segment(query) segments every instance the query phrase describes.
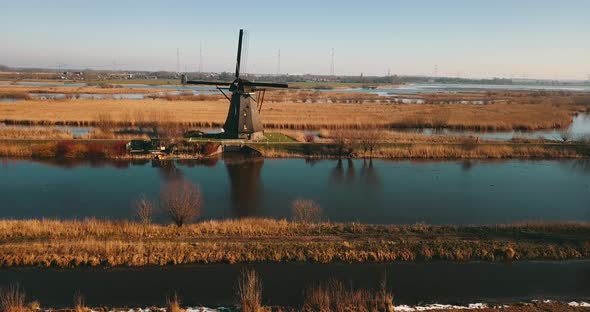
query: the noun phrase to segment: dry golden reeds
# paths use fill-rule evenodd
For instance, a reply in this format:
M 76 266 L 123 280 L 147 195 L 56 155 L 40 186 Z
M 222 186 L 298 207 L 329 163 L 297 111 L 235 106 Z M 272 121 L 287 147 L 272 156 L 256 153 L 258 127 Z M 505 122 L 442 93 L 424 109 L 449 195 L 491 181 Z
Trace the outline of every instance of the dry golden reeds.
M 296 98 L 303 95 L 296 93 L 285 93 L 284 100 L 265 104 L 262 111 L 263 121 L 266 128 L 283 129 L 316 129 L 320 128 L 335 129 L 442 127 L 458 129 L 497 131 L 502 130 L 533 130 L 565 128 L 571 124 L 571 115 L 588 109 L 575 96 L 568 94 L 550 94 L 544 97 L 533 97 L 507 93 L 504 97 L 509 97 L 507 101 L 485 105 L 473 104 L 405 104 L 395 105 L 373 101 L 361 104 L 339 101 L 335 95 L 320 95 L 335 97 L 334 101 L 322 104 L 308 102 L 300 103 Z M 106 99 L 102 100 L 22 101 L 9 106 L 4 105 L 0 107 L 0 114 L 5 120 L 16 123 L 85 125 L 98 125 L 101 121 L 97 115 L 102 112 L 109 112 L 112 116 L 112 122 L 119 126 L 141 123 L 157 123 L 158 119 L 153 116 L 170 113 L 174 122 L 184 126 L 198 126 L 202 127 L 222 125 L 226 117 L 228 104 L 227 100 L 212 98 L 196 101 L 179 99 L 172 102 L 163 99 L 127 100 Z M 141 117 L 133 111 L 142 111 Z
M 1 311 L 6 312 L 29 312 L 25 304 L 25 293 L 23 292 L 18 284 L 15 285 L 11 285 L 7 288 L 0 289 L 0 307 Z
M 145 194 L 142 194 L 139 199 L 135 203 L 135 213 L 141 224 L 147 225 L 151 224 L 154 211 L 153 203 L 149 200 Z
M 170 312 L 181 312 L 185 311 L 181 306 L 181 302 L 179 297 L 175 292 L 171 297 L 167 297 L 166 299 L 167 307 L 167 311 Z
M 378 291 L 366 289 L 349 289 L 340 281 L 333 279 L 324 284 L 307 290 L 303 308 L 302 310 L 308 312 L 316 311 L 329 312 L 352 311 L 377 311 L 390 312 L 394 311 L 393 299 L 393 295 L 384 288 Z
M 66 130 L 59 129 L 45 128 L 41 126 L 30 127 L 4 126 L 0 126 L 0 139 L 73 139 L 73 135 L 70 131 Z
M 240 273 L 238 280 L 237 289 L 237 294 L 240 310 L 244 312 L 263 312 L 262 299 L 262 282 L 258 274 L 255 270 L 251 269 L 243 269 Z
M 550 259 L 590 259 L 590 225 L 586 223 L 572 223 L 550 224 L 541 223 L 489 226 L 433 226 L 421 224 L 404 226 L 326 223 L 312 224 L 291 223 L 286 221 L 249 219 L 245 220 L 211 221 L 182 226 L 143 225 L 138 223 L 90 220 L 82 221 L 53 221 L 49 220 L 25 221 L 0 221 L 0 267 L 37 266 L 41 267 L 116 266 L 166 265 L 200 263 L 302 262 L 381 262 L 425 260 L 430 261 L 492 261 Z
M 73 297 L 73 310 L 76 312 L 87 312 L 91 310 L 85 306 L 85 299 L 83 294 L 78 290 L 76 290 Z

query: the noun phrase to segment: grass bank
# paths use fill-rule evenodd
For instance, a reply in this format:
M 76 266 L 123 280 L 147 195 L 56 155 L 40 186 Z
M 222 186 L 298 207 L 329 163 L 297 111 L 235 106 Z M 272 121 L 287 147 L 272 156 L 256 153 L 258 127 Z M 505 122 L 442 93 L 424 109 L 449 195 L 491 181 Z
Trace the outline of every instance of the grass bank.
M 126 147 L 127 141 L 123 140 L 113 140 L 109 139 L 103 140 L 68 139 L 64 140 L 44 139 L 36 139 L 4 140 L 0 139 L 0 157 L 19 157 L 45 159 L 113 159 L 128 157 Z
M 360 158 L 368 157 L 386 159 L 495 159 L 518 158 L 526 159 L 531 158 L 541 159 L 562 158 L 581 158 L 590 156 L 590 144 L 567 144 L 553 143 L 549 144 L 529 143 L 476 143 L 471 140 L 449 143 L 379 143 L 375 144 L 372 151 L 366 150 L 362 144 L 343 145 L 334 143 L 292 144 L 249 144 L 261 152 L 263 156 L 270 158 L 287 158 L 291 157 L 314 158 L 335 158 L 341 156 Z
M 590 156 L 590 143 L 513 143 L 509 142 L 501 143 L 477 143 L 473 138 L 444 140 L 421 143 L 370 143 L 370 150 L 365 143 L 309 143 L 291 142 L 289 138 L 279 135 L 270 137 L 276 141 L 270 142 L 248 143 L 247 145 L 260 152 L 266 158 L 337 158 L 342 157 L 363 158 L 398 159 L 507 159 L 511 158 L 532 159 L 583 158 Z M 110 159 L 131 158 L 125 148 L 127 141 L 123 137 L 115 139 L 4 139 L 0 136 L 0 157 L 25 157 L 41 159 L 83 159 L 87 158 Z M 203 155 L 198 153 L 201 147 L 208 144 L 206 140 L 198 140 L 194 142 L 186 142 L 181 140 L 177 142 L 178 153 L 170 156 L 185 158 L 198 158 Z M 39 135 L 68 135 L 61 132 L 39 132 Z
M 584 223 L 500 225 L 496 226 L 432 226 L 420 224 L 407 226 L 325 223 L 315 224 L 294 223 L 281 220 L 255 219 L 210 221 L 178 227 L 170 225 L 144 225 L 132 222 L 118 222 L 91 220 L 79 221 L 26 220 L 0 220 L 0 267 L 24 267 L 28 266 L 55 267 L 100 266 L 108 267 L 123 266 L 170 265 L 196 263 L 302 262 L 328 263 L 333 262 L 361 263 L 368 262 L 419 261 L 497 261 L 590 259 L 590 224 Z

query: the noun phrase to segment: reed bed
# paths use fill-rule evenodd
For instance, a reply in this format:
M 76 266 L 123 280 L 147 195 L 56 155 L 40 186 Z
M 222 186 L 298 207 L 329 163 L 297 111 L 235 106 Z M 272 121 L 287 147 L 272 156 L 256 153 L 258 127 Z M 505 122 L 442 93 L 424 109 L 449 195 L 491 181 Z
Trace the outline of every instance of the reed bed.
M 364 158 L 401 159 L 484 159 L 527 158 L 549 159 L 566 158 L 582 158 L 590 156 L 590 147 L 586 144 L 523 144 L 501 143 L 478 143 L 473 139 L 464 139 L 453 143 L 417 143 L 377 144 L 372 151 L 363 148 L 361 143 L 339 145 L 333 144 L 267 145 L 259 144 L 255 146 L 266 158 L 289 158 L 293 157 L 310 158 L 334 158 L 341 157 Z
M 178 227 L 167 225 L 147 225 L 139 223 L 90 220 L 82 221 L 26 220 L 0 220 L 0 267 L 29 266 L 51 267 L 172 265 L 194 263 L 243 263 L 267 261 L 272 262 L 358 262 L 427 261 L 493 261 L 547 259 L 559 260 L 570 259 L 585 259 L 590 257 L 590 227 L 587 223 L 529 224 L 490 226 L 432 226 L 420 224 L 406 226 L 324 223 L 314 224 L 291 223 L 283 220 L 247 219 L 246 220 L 210 221 Z
M 73 139 L 73 135 L 70 131 L 59 129 L 50 129 L 38 126 L 39 127 L 24 127 L 0 126 L 0 139 L 58 139 L 62 140 L 67 139 Z
M 118 158 L 127 155 L 126 146 L 127 141 L 117 141 L 113 140 L 109 141 L 92 140 L 88 141 L 76 140 L 24 140 L 20 141 L 14 140 L 0 142 L 0 157 L 30 157 L 42 159 L 93 159 Z
M 333 143 L 315 143 L 273 144 L 259 143 L 250 144 L 266 158 L 290 158 L 294 157 L 309 158 L 335 158 L 340 157 L 363 158 L 401 159 L 483 159 L 530 158 L 547 159 L 570 158 L 582 158 L 590 156 L 590 146 L 586 143 L 493 143 L 479 142 L 473 138 L 442 139 L 438 141 L 414 142 L 412 136 L 407 143 L 361 143 L 357 142 Z M 146 136 L 126 135 L 121 136 L 109 134 L 99 135 L 93 133 L 88 136 L 94 139 L 56 140 L 31 140 L 25 139 L 0 141 L 0 157 L 30 157 L 42 159 L 55 158 L 81 159 L 86 158 L 119 158 L 128 156 L 125 148 L 126 140 Z M 187 154 L 179 154 L 178 157 L 188 156 L 194 158 L 194 151 Z
M 515 129 L 524 130 L 532 130 L 564 128 L 570 125 L 572 114 L 587 110 L 586 106 L 575 103 L 570 97 L 529 103 L 513 102 L 484 105 L 456 104 L 439 105 L 435 104 L 402 104 L 398 105 L 371 103 L 358 104 L 340 103 L 319 104 L 315 103 L 298 103 L 293 101 L 273 102 L 265 103 L 261 110 L 265 128 L 307 130 L 324 128 L 329 129 L 396 128 L 414 128 L 427 127 L 494 131 Z M 130 100 L 116 100 L 112 99 L 96 100 L 77 99 L 79 100 L 48 101 L 30 100 L 0 106 L 0 116 L 8 123 L 35 124 L 97 125 L 105 121 L 98 118 L 100 113 L 109 112 L 113 124 L 121 126 L 131 125 L 140 122 L 157 122 L 160 116 L 171 116 L 170 121 L 184 126 L 207 127 L 218 127 L 224 123 L 228 107 L 227 99 L 195 101 L 181 99 L 173 101 L 162 99 Z
M 29 100 L 32 98 L 31 97 L 27 92 L 17 91 L 9 91 L 7 92 L 0 92 L 0 99 L 16 99 Z
M 369 157 L 393 159 L 404 158 L 423 158 L 427 159 L 446 158 L 450 158 L 459 159 L 464 158 L 471 159 L 482 158 L 491 159 L 514 158 L 574 158 L 587 157 L 577 149 L 573 147 L 556 148 L 550 145 L 512 145 L 508 144 L 504 145 L 495 144 L 485 145 L 476 145 L 470 142 L 460 144 L 436 145 L 413 145 L 405 147 L 388 147 L 377 149 L 372 153 L 360 151 L 357 154 L 358 157 Z
M 14 157 L 18 158 L 25 157 L 31 157 L 32 155 L 32 150 L 30 145 L 14 143 L 6 143 L 4 142 L 0 144 L 0 157 Z

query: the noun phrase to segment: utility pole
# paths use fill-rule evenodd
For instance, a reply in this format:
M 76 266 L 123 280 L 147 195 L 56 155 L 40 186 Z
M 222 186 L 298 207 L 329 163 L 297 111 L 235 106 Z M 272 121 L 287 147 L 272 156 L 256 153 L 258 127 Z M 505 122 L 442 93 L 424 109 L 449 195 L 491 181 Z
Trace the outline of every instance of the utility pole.
M 281 51 L 279 48 L 277 58 L 277 73 L 276 73 L 278 77 L 280 75 L 281 67 Z
M 203 68 L 202 59 L 202 43 L 200 43 L 199 54 L 199 67 L 198 69 L 199 73 L 202 73 Z
M 176 63 L 176 72 L 179 73 L 180 71 L 180 55 L 179 48 L 177 48 Z
M 331 50 L 331 57 L 330 74 L 332 76 L 334 76 L 334 65 L 335 67 L 334 62 L 335 50 L 333 47 Z
M 438 78 L 438 66 L 439 65 L 435 64 L 434 71 L 434 78 Z

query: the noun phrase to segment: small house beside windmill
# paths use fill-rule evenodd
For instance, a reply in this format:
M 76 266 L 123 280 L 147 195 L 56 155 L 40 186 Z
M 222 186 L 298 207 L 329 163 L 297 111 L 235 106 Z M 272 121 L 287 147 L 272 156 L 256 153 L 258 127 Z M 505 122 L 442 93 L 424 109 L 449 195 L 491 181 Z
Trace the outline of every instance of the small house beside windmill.
M 233 82 L 205 81 L 199 81 L 187 80 L 186 74 L 182 76 L 182 84 L 210 85 L 215 85 L 220 92 L 230 101 L 229 109 L 226 120 L 223 127 L 224 131 L 223 137 L 229 139 L 242 139 L 255 140 L 263 138 L 264 131 L 260 116 L 260 112 L 264 98 L 266 88 L 288 88 L 288 84 L 276 83 L 253 82 L 240 78 L 240 68 L 242 49 L 242 44 L 244 31 L 240 28 L 239 35 L 236 70 L 235 71 L 235 78 Z M 231 93 L 231 98 L 227 95 L 220 86 L 228 85 Z

